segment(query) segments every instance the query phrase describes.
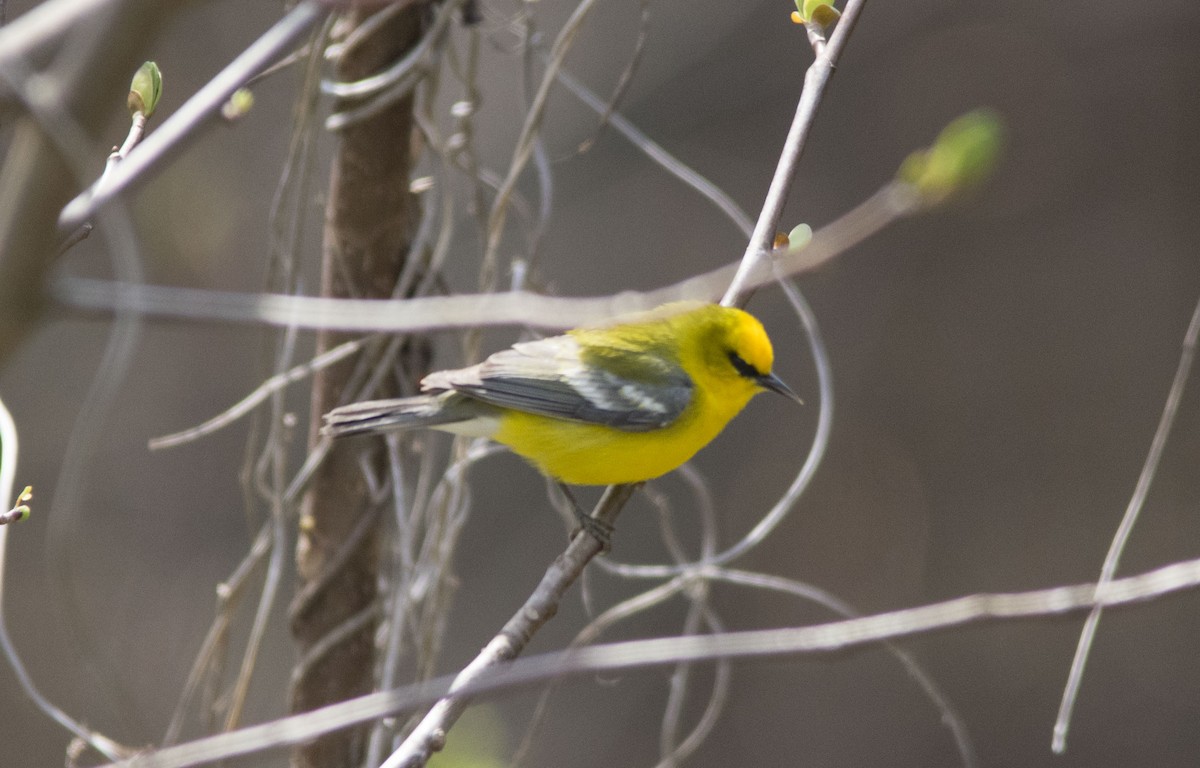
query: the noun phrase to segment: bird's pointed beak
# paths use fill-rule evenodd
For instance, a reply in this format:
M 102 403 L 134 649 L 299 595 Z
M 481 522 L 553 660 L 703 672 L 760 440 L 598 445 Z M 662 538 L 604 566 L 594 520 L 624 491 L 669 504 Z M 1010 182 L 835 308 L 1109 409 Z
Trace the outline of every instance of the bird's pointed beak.
M 773 373 L 769 373 L 758 377 L 757 381 L 759 385 L 765 389 L 775 392 L 791 399 L 798 403 L 803 405 L 803 401 L 799 397 L 789 386 Z

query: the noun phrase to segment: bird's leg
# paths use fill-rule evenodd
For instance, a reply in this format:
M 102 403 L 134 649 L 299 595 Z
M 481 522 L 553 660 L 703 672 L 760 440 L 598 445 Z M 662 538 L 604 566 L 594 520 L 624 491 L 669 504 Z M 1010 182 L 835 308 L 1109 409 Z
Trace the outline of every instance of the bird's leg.
M 558 481 L 557 485 L 570 504 L 580 525 L 571 535 L 572 539 L 582 530 L 597 540 L 601 545 L 601 554 L 606 553 L 611 550 L 611 536 L 614 529 L 611 524 L 593 517 L 584 511 L 575 498 L 569 487 L 564 483 Z

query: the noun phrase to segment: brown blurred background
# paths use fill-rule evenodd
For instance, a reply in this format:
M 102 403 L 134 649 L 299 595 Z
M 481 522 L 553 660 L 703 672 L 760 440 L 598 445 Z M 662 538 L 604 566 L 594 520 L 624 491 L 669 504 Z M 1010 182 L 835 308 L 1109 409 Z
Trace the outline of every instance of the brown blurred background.
M 869 3 L 823 104 L 784 223 L 823 224 L 866 197 L 955 116 L 982 104 L 1008 121 L 1007 153 L 993 183 L 969 199 L 891 228 L 800 283 L 816 309 L 835 369 L 836 407 L 832 448 L 813 488 L 777 533 L 739 566 L 812 582 L 871 612 L 984 591 L 1020 590 L 1093 580 L 1133 488 L 1174 373 L 1184 330 L 1200 291 L 1200 6 L 1186 1 L 1018 3 Z M 35 485 L 35 518 L 11 530 L 6 605 L 8 624 L 36 682 L 61 707 L 125 744 L 153 744 L 161 734 L 213 612 L 214 588 L 240 561 L 257 526 L 244 518 L 239 483 L 245 424 L 184 448 L 150 454 L 146 439 L 197 423 L 235 402 L 261 380 L 264 331 L 233 325 L 148 321 L 98 450 L 80 466 L 83 504 L 65 510 L 52 498 L 73 424 L 106 340 L 107 320 L 58 309 L 0 374 L 0 388 L 23 433 L 18 483 Z M 984 766 L 1194 766 L 1200 762 L 1200 664 L 1196 656 L 1200 595 L 1185 594 L 1106 614 L 1085 679 L 1067 754 L 1052 756 L 1049 735 L 1082 617 L 970 627 L 907 643 L 958 708 Z M 756 213 L 812 56 L 785 0 L 698 3 L 653 2 L 646 51 L 621 113 Z M 544 275 L 558 294 L 575 295 L 654 287 L 740 257 L 744 238 L 707 203 L 640 156 L 611 129 L 584 155 L 574 149 L 594 132 L 595 118 L 562 89 L 554 91 L 546 134 L 555 168 L 555 215 L 544 244 Z M 955 766 L 956 750 L 936 711 L 892 658 L 871 649 L 819 657 L 738 663 L 727 713 L 690 765 Z M 286 150 L 297 77 L 289 73 L 257 87 L 255 110 L 235 127 L 215 127 L 136 197 L 149 281 L 248 292 L 262 286 L 270 204 Z M 541 480 L 507 455 L 485 463 L 472 475 L 477 501 L 458 563 L 462 579 L 443 670 L 460 667 L 508 616 L 564 543 L 560 523 L 546 512 Z M 712 480 L 725 542 L 743 534 L 786 486 L 808 448 L 818 408 L 811 361 L 795 320 L 778 290 L 763 291 L 750 305 L 775 337 L 779 371 L 811 405 L 801 411 L 764 396 L 695 462 Z M 667 677 L 660 669 L 566 685 L 532 760 L 546 766 L 653 765 Z M 1121 572 L 1130 573 L 1200 554 L 1200 382 L 1193 382 Z M 192 3 L 150 51 L 165 73 L 164 117 L 279 16 L 278 2 Z M 640 4 L 627 0 L 598 5 L 567 65 L 598 92 L 610 91 L 632 51 Z M 0 766 L 61 766 L 67 735 L 34 710 L 5 666 L 0 669 Z M 486 44 L 481 137 L 485 163 L 502 168 L 519 123 L 514 59 Z M 714 600 L 731 630 L 828 620 L 827 611 L 776 596 L 719 586 Z M 282 713 L 292 649 L 280 616 L 252 692 L 252 722 Z M 613 557 L 641 563 L 664 556 L 643 504 L 623 516 Z M 678 603 L 620 629 L 620 638 L 678 633 L 684 609 Z M 561 648 L 586 617 L 576 595 L 531 650 Z M 95 236 L 67 258 L 72 273 L 108 274 L 104 246 Z M 514 744 L 534 699 L 524 692 L 494 707 Z M 597 575 L 591 586 L 601 607 L 637 588 Z M 540 3 L 540 25 L 553 32 L 570 5 Z M 451 267 L 452 288 L 472 289 L 472 264 Z M 115 104 L 111 144 L 123 137 L 123 110 Z M 283 765 L 276 753 L 234 764 Z M 8 2 L 9 19 L 33 4 Z

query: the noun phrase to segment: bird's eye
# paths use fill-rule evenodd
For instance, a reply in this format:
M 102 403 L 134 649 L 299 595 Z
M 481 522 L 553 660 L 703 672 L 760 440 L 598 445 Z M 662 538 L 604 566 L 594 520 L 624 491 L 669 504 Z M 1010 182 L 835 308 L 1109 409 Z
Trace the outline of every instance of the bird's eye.
M 728 356 L 730 361 L 733 366 L 741 376 L 751 379 L 757 379 L 761 378 L 763 374 L 734 351 L 729 351 Z

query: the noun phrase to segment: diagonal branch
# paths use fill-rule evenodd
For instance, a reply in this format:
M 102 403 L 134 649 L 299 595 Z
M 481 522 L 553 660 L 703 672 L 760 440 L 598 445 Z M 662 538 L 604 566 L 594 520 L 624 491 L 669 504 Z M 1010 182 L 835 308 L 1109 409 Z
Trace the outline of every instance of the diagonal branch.
M 737 273 L 726 291 L 721 303 L 732 306 L 744 306 L 754 288 L 749 282 L 751 272 L 768 261 L 774 239 L 791 186 L 819 106 L 840 55 L 864 5 L 866 0 L 849 0 L 828 44 L 817 46 L 816 58 L 806 73 L 796 112 L 756 225 Z

